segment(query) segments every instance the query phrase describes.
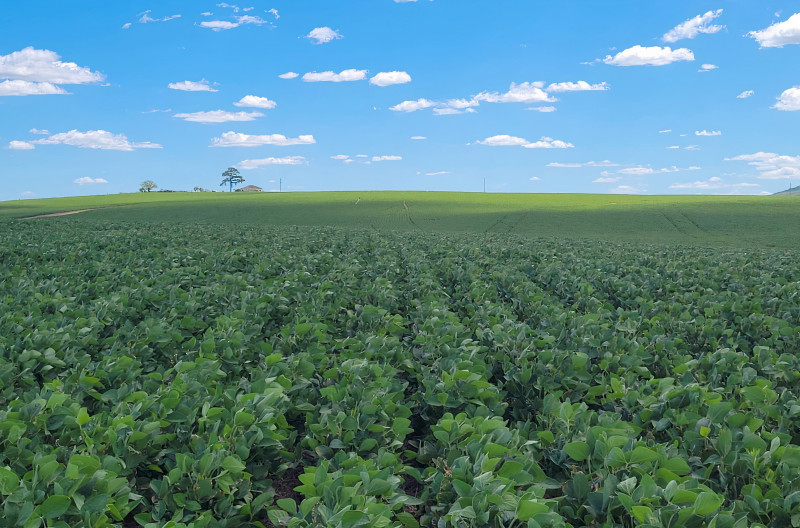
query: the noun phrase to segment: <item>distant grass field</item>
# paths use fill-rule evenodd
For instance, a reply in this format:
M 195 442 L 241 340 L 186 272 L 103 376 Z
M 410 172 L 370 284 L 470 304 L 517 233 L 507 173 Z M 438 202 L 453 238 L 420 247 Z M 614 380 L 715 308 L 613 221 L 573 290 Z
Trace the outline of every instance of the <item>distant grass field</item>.
M 34 220 L 53 222 L 122 222 L 332 226 L 382 230 L 396 230 L 450 233 L 510 233 L 524 236 L 582 238 L 599 240 L 715 246 L 799 248 L 798 231 L 800 227 L 800 201 L 795 197 L 637 196 L 573 194 L 493 194 L 391 191 L 384 192 L 256 193 L 142 193 L 0 202 L 0 219 L 17 219 L 40 214 L 85 209 L 95 210 L 66 217 Z

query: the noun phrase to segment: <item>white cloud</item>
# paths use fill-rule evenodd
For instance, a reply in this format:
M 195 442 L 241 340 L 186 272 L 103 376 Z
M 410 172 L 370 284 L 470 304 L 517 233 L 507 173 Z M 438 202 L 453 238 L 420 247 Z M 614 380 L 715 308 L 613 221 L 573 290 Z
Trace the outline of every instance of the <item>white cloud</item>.
M 366 70 L 348 69 L 342 71 L 338 74 L 332 71 L 316 72 L 310 72 L 303 75 L 303 81 L 308 82 L 348 82 L 365 80 L 367 71 Z
M 14 150 L 31 150 L 35 148 L 34 144 L 27 142 L 14 140 L 9 143 L 7 149 Z
M 529 178 L 529 181 L 541 181 L 539 177 L 534 176 L 534 177 Z
M 258 25 L 269 24 L 269 22 L 257 16 L 245 15 L 235 17 L 235 21 L 216 20 L 208 21 L 202 21 L 199 25 L 204 28 L 210 29 L 215 32 L 233 29 L 245 25 Z
M 72 130 L 68 132 L 55 134 L 49 137 L 33 141 L 28 143 L 39 145 L 47 145 L 60 144 L 74 146 L 80 148 L 107 150 L 130 151 L 138 149 L 161 149 L 162 145 L 149 142 L 140 142 L 138 143 L 130 142 L 124 134 L 114 134 L 108 131 L 100 130 L 81 132 L 77 130 Z
M 683 148 L 686 150 L 693 151 L 697 151 L 701 150 L 699 146 L 697 145 L 690 145 Z
M 473 97 L 473 99 L 493 103 L 523 103 L 546 102 L 554 102 L 557 100 L 548 94 L 544 89 L 545 83 L 541 82 L 525 82 L 518 84 L 512 82 L 508 91 L 504 93 L 492 92 L 483 92 Z
M 556 107 L 552 106 L 539 106 L 537 107 L 530 107 L 526 108 L 526 110 L 539 112 L 544 113 L 548 113 L 557 111 Z
M 699 68 L 698 72 L 706 72 L 718 69 L 718 66 L 713 64 L 702 64 L 700 70 Z
M 711 131 L 704 130 L 700 131 L 696 131 L 693 133 L 697 136 L 721 136 L 723 132 L 719 131 Z
M 182 119 L 189 122 L 206 123 L 243 122 L 252 121 L 258 117 L 262 117 L 265 115 L 260 112 L 231 112 L 220 110 L 211 111 L 190 113 L 177 113 L 173 117 Z
M 7 56 L 0 55 L 0 79 L 5 79 L 58 84 L 89 84 L 103 81 L 105 76 L 86 67 L 81 67 L 72 62 L 62 62 L 58 54 L 49 50 L 39 50 L 32 47 L 27 47 L 19 51 L 13 52 Z
M 324 27 L 317 27 L 310 31 L 305 37 L 312 41 L 313 44 L 321 44 L 330 42 L 334 40 L 344 38 L 338 31 L 326 26 Z
M 540 140 L 523 145 L 524 148 L 535 149 L 559 149 L 574 148 L 573 144 L 559 140 L 554 140 L 551 138 L 543 136 Z
M 289 156 L 280 158 L 271 157 L 260 159 L 248 160 L 244 160 L 235 165 L 242 170 L 252 170 L 271 165 L 300 165 L 306 163 L 306 159 L 301 156 Z
M 800 110 L 800 85 L 792 88 L 785 90 L 778 99 L 778 102 L 771 108 L 784 111 L 796 111 Z
M 79 185 L 96 184 L 105 184 L 109 182 L 102 178 L 81 177 L 81 178 L 76 179 L 72 182 Z
M 617 53 L 615 56 L 607 55 L 603 61 L 606 64 L 617 66 L 661 66 L 680 61 L 695 61 L 693 52 L 686 48 L 681 48 L 673 50 L 669 47 L 645 47 L 637 45 Z
M 203 12 L 202 11 L 201 16 L 212 16 L 213 14 L 213 12 Z
M 424 136 L 413 136 L 409 139 L 416 140 L 425 140 L 428 138 Z
M 25 197 L 32 197 L 37 195 L 31 191 L 25 191 L 21 193 L 20 196 Z
M 666 147 L 668 149 L 679 149 L 682 147 L 675 145 Z
M 249 135 L 230 131 L 223 134 L 220 137 L 212 139 L 211 147 L 254 147 L 266 145 L 273 145 L 282 146 L 315 144 L 316 142 L 312 135 L 301 135 L 296 138 L 289 138 L 281 134 L 259 135 Z
M 208 80 L 203 79 L 203 80 L 195 82 L 196 81 L 185 81 L 169 84 L 168 88 L 175 90 L 195 92 L 201 91 L 210 92 L 218 92 L 218 90 L 212 87 Z
M 583 163 L 567 163 L 553 162 L 548 164 L 547 167 L 568 168 L 593 167 L 616 167 L 620 164 L 612 162 L 608 160 L 603 160 L 601 161 L 591 161 Z
M 639 194 L 644 192 L 644 190 L 628 185 L 622 185 L 610 190 L 610 194 Z
M 554 92 L 559 93 L 559 92 L 582 91 L 605 91 L 611 89 L 607 82 L 602 82 L 598 84 L 591 84 L 585 81 L 579 81 L 577 82 L 568 82 L 554 83 L 549 85 L 546 90 L 549 92 Z
M 148 10 L 136 16 L 140 17 L 135 21 L 143 24 L 154 22 L 162 22 L 171 20 L 181 18 L 180 14 L 173 15 L 160 18 L 154 18 L 150 17 L 151 10 Z M 123 29 L 129 29 L 132 25 L 132 23 L 126 23 L 123 27 Z
M 737 98 L 742 99 L 748 98 L 754 95 L 756 93 L 752 90 L 742 91 L 738 96 L 737 94 Z
M 247 107 L 267 109 L 272 109 L 276 107 L 277 103 L 267 98 L 251 95 L 247 95 L 238 101 L 239 102 L 234 103 L 234 106 L 241 107 Z
M 279 13 L 277 9 L 272 8 L 272 9 L 267 10 L 264 12 L 271 14 L 275 17 L 276 20 L 280 19 L 280 17 Z
M 370 79 L 370 84 L 382 87 L 399 84 L 409 83 L 412 80 L 410 75 L 404 71 L 393 71 L 389 72 L 380 72 Z
M 738 194 L 748 189 L 754 190 L 760 185 L 753 183 L 744 183 L 732 184 L 726 183 L 721 177 L 713 177 L 707 180 L 690 182 L 676 183 L 669 186 L 670 189 L 714 190 L 729 190 L 736 194 Z
M 526 139 L 519 137 L 507 135 L 495 135 L 487 138 L 481 141 L 475 141 L 479 144 L 489 146 L 522 146 L 531 143 Z
M 759 152 L 754 154 L 742 155 L 731 158 L 726 158 L 725 161 L 744 161 L 758 170 L 760 179 L 783 179 L 796 178 L 800 176 L 800 155 L 796 157 L 763 152 Z
M 450 174 L 450 171 L 439 171 L 437 172 L 430 172 L 425 174 L 425 176 L 434 176 Z
M 764 29 L 750 32 L 746 35 L 753 38 L 763 47 L 761 48 L 776 47 L 780 48 L 788 44 L 800 44 L 800 13 L 796 13 L 785 21 L 774 24 Z
M 0 96 L 15 96 L 67 94 L 69 93 L 57 85 L 47 82 L 34 82 L 22 80 L 7 80 L 0 83 Z
M 283 74 L 278 75 L 279 78 L 286 79 L 293 79 L 298 77 L 299 75 L 298 73 L 289 71 Z
M 347 155 L 339 154 L 341 155 L 337 155 L 331 156 L 331 159 L 338 160 L 346 160 L 351 158 L 349 157 L 351 156 Z
M 711 25 L 711 22 L 722 14 L 723 10 L 719 9 L 715 11 L 709 11 L 704 14 L 696 16 L 678 25 L 663 36 L 664 42 L 672 43 L 684 39 L 693 39 L 699 34 L 713 34 L 718 32 L 725 28 L 725 26 L 715 25 Z
M 572 148 L 575 146 L 570 143 L 558 140 L 553 140 L 552 138 L 544 137 L 537 141 L 531 142 L 526 139 L 519 137 L 507 135 L 495 135 L 475 142 L 478 144 L 489 146 L 521 146 L 526 148 L 537 149 L 542 148 L 546 149 L 563 148 Z
M 667 130 L 661 130 L 657 132 L 660 134 L 666 133 L 670 133 L 673 131 L 670 129 L 665 129 Z
M 617 172 L 620 174 L 641 176 L 665 173 L 670 173 L 684 171 L 700 170 L 700 167 L 692 166 L 685 168 L 681 168 L 674 166 L 657 169 L 651 167 L 636 166 L 618 170 Z
M 374 156 L 370 159 L 374 162 L 387 161 L 399 161 L 403 159 L 401 156 L 391 155 L 383 155 L 381 156 Z
M 50 135 L 49 131 L 45 129 L 41 129 L 33 128 L 29 130 L 30 133 L 38 135 Z
M 475 112 L 474 107 L 480 106 L 481 102 L 492 103 L 524 103 L 553 102 L 558 101 L 544 90 L 545 82 L 525 82 L 520 84 L 511 83 L 509 90 L 503 93 L 495 92 L 482 92 L 469 98 L 458 98 L 436 101 L 422 98 L 415 101 L 405 101 L 389 108 L 394 111 L 412 112 L 431 107 L 436 115 L 449 115 Z M 539 107 L 535 110 L 544 112 L 555 111 L 554 107 Z
M 437 104 L 433 101 L 426 99 L 422 98 L 415 101 L 405 101 L 391 107 L 390 106 L 390 110 L 402 112 L 412 112 L 427 108 L 433 107 Z
M 614 183 L 619 181 L 623 178 L 620 177 L 604 176 L 596 179 L 591 182 L 594 183 Z

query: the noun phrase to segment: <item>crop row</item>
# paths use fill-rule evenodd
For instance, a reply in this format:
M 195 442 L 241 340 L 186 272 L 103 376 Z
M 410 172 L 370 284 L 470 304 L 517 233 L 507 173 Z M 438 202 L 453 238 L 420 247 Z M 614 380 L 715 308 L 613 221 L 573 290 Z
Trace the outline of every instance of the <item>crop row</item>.
M 7 222 L 0 255 L 0 466 L 1 526 L 123 526 L 135 522 L 144 527 L 221 526 L 535 527 L 542 526 L 800 526 L 800 355 L 800 268 L 796 252 L 684 248 L 490 236 L 453 236 L 326 229 L 119 224 L 102 226 L 59 221 L 46 224 Z

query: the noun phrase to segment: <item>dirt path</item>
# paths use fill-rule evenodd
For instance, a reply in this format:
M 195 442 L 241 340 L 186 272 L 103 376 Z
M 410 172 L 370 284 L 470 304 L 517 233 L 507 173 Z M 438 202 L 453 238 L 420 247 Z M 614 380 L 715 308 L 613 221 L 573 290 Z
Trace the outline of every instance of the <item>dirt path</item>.
M 77 210 L 56 213 L 37 215 L 28 217 L 20 218 L 22 220 L 41 218 L 52 217 L 56 217 L 69 215 L 76 214 L 88 211 L 95 210 L 93 209 L 85 209 L 81 210 Z

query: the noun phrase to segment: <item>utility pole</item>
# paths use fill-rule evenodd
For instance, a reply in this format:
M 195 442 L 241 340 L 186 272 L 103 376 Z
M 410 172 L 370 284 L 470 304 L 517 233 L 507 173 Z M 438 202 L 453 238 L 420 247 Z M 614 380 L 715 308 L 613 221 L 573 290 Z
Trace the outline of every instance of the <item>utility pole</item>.
M 484 176 L 483 181 L 483 192 L 486 193 L 486 179 Z
M 279 192 L 282 192 L 282 178 L 279 178 Z

